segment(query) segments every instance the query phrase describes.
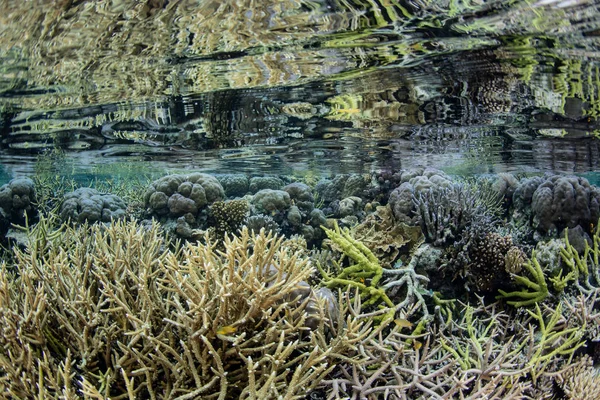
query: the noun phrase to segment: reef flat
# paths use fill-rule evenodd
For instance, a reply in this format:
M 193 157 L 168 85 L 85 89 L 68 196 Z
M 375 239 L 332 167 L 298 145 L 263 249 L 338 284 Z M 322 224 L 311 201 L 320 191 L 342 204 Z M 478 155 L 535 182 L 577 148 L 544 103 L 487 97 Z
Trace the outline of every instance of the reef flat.
M 579 176 L 498 174 L 465 179 L 429 167 L 407 170 L 337 175 L 327 178 L 201 173 L 174 174 L 135 184 L 97 181 L 87 186 L 48 175 L 14 179 L 0 188 L 0 240 L 4 246 L 0 271 L 0 392 L 5 398 L 174 399 L 217 398 L 350 399 L 559 399 L 600 398 L 600 378 L 594 364 L 600 362 L 598 296 L 600 292 L 600 189 Z

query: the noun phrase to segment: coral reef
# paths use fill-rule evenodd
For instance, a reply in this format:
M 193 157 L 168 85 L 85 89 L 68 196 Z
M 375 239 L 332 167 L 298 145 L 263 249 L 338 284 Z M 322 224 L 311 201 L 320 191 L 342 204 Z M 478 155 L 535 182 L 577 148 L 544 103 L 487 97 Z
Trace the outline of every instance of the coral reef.
M 393 174 L 402 187 L 415 184 L 409 192 L 411 205 L 404 223 L 396 217 L 401 195 L 384 206 L 370 198 L 350 196 L 331 200 L 323 209 L 317 208 L 309 186 L 292 182 L 281 190 L 266 189 L 240 199 L 226 200 L 223 185 L 207 174 L 174 175 L 156 180 L 146 194 L 148 207 L 164 221 L 146 220 L 140 223 L 122 207 L 118 212 L 132 217 L 91 225 L 92 218 L 71 219 L 73 224 L 64 224 L 57 210 L 18 230 L 26 236 L 0 266 L 0 391 L 13 398 L 308 398 L 465 398 L 541 398 L 546 394 L 576 399 L 592 391 L 597 378 L 587 357 L 598 358 L 600 266 L 600 229 L 565 228 L 563 239 L 539 243 L 527 258 L 533 242 L 514 242 L 512 234 L 519 229 L 506 212 L 512 184 L 495 191 L 493 179 L 454 182 L 430 169 Z M 95 209 L 111 196 L 83 187 L 63 206 L 80 214 L 101 217 L 104 213 Z M 158 192 L 168 197 L 161 213 L 153 211 Z M 192 242 L 171 241 L 164 231 L 171 230 Z M 191 194 L 201 186 L 204 200 Z M 524 194 L 515 190 L 513 200 Z M 510 221 L 498 222 L 501 214 Z M 288 238 L 275 236 L 282 230 Z
M 123 200 L 114 194 L 101 193 L 94 189 L 88 188 L 79 188 L 74 191 L 66 194 L 60 207 L 59 214 L 62 220 L 66 222 L 70 221 L 73 223 L 81 224 L 85 222 L 89 223 L 102 222 L 109 222 L 113 219 L 121 219 L 126 217 L 127 213 L 127 206 Z

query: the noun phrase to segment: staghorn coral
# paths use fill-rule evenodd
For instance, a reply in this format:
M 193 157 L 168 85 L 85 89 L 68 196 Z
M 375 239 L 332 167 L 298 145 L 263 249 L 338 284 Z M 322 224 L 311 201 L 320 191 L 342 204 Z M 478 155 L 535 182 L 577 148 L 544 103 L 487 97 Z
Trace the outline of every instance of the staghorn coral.
M 402 333 L 403 326 L 388 321 L 387 327 L 377 336 L 363 340 L 360 353 L 363 360 L 360 364 L 344 363 L 323 382 L 331 399 L 365 399 L 372 400 L 380 398 L 399 399 L 444 399 L 457 398 L 475 400 L 485 398 L 498 400 L 503 399 L 521 399 L 530 394 L 532 389 L 527 373 L 528 369 L 519 342 L 528 332 L 506 343 L 505 338 L 511 333 L 507 315 L 497 311 L 494 307 L 481 304 L 476 307 L 462 306 L 455 311 L 463 317 L 453 319 L 447 328 L 441 329 L 420 324 L 410 333 Z M 353 311 L 355 318 L 364 318 L 369 315 L 361 311 L 360 296 L 355 296 Z
M 566 400 L 577 400 L 596 399 L 600 398 L 600 372 L 593 365 L 593 361 L 591 357 L 584 355 L 571 367 L 561 374 L 557 379 L 559 385 L 564 392 Z
M 106 226 L 98 224 L 76 228 L 65 225 L 53 229 L 56 218 L 44 219 L 28 231 L 29 245 L 25 251 L 15 249 L 17 275 L 4 263 L 0 269 L 0 391 L 11 398 L 162 398 L 166 399 L 215 398 L 301 398 L 335 368 L 338 357 L 354 363 L 357 342 L 371 334 L 369 322 L 347 320 L 348 308 L 343 302 L 338 303 L 340 315 L 332 314 L 332 298 L 325 293 L 316 294 L 305 282 L 313 271 L 308 259 L 289 254 L 281 239 L 262 233 L 251 237 L 246 229 L 237 237 L 225 239 L 225 250 L 217 253 L 208 237 L 205 245 L 188 243 L 170 250 L 156 223 L 144 228 L 134 222 L 114 221 Z
M 597 224 L 592 236 L 592 246 L 586 241 L 584 245 L 584 251 L 581 255 L 574 246 L 570 242 L 568 229 L 565 229 L 565 244 L 563 248 L 560 248 L 560 255 L 562 260 L 569 269 L 569 273 L 573 278 L 575 284 L 581 292 L 588 294 L 595 291 L 600 285 L 600 226 Z
M 532 254 L 530 260 L 523 265 L 528 272 L 532 276 L 533 280 L 523 275 L 512 274 L 515 283 L 523 287 L 520 291 L 507 292 L 500 289 L 498 298 L 508 298 L 507 304 L 517 307 L 521 307 L 536 304 L 544 299 L 548 296 L 549 292 L 547 281 L 542 269 L 535 255 L 535 250 L 532 250 Z
M 369 248 L 352 236 L 351 232 L 347 229 L 340 229 L 336 224 L 333 230 L 322 227 L 332 243 L 332 248 L 339 248 L 343 259 L 335 264 L 340 273 L 333 277 L 318 264 L 324 283 L 327 287 L 350 287 L 358 289 L 365 305 L 377 305 L 379 309 L 371 314 L 378 320 L 385 320 L 392 319 L 398 310 L 402 310 L 407 318 L 420 308 L 424 318 L 430 316 L 423 296 L 426 292 L 422 283 L 428 284 L 429 280 L 426 276 L 418 274 L 415 270 L 417 257 L 413 259 L 406 268 L 402 268 L 400 263 L 390 269 L 382 267 L 377 258 Z M 344 268 L 340 268 L 344 257 L 352 264 Z M 397 298 L 403 297 L 402 301 L 394 303 L 390 296 Z

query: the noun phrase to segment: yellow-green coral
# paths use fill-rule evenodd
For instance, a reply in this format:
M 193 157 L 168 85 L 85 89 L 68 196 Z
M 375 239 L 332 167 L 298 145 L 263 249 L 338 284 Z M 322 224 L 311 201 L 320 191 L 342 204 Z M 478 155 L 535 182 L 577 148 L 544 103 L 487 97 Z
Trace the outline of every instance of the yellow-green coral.
M 527 311 L 538 323 L 540 328 L 539 335 L 535 336 L 535 344 L 533 348 L 534 352 L 530 357 L 527 365 L 531 368 L 530 373 L 534 382 L 540 377 L 550 363 L 558 356 L 567 356 L 572 357 L 575 351 L 586 343 L 582 338 L 584 330 L 579 327 L 575 327 L 566 329 L 560 326 L 559 322 L 562 318 L 562 304 L 559 303 L 548 320 L 545 320 L 544 316 L 537 302 L 535 305 L 535 312 L 528 310 Z
M 586 240 L 583 256 L 580 256 L 578 252 L 570 243 L 568 237 L 568 229 L 565 229 L 565 240 L 566 246 L 561 249 L 561 256 L 567 267 L 568 265 L 578 279 L 581 274 L 585 277 L 589 276 L 590 270 L 588 264 L 588 260 L 592 261 L 592 267 L 597 269 L 600 252 L 599 248 L 600 238 L 600 225 L 597 225 L 596 229 L 593 235 L 593 247 L 590 247 Z
M 393 303 L 382 288 L 378 284 L 383 274 L 383 269 L 374 255 L 364 244 L 353 238 L 348 230 L 340 229 L 336 223 L 334 230 L 322 227 L 330 240 L 340 247 L 343 254 L 355 263 L 345 268 L 335 277 L 331 277 L 323 268 L 319 266 L 325 285 L 329 287 L 344 286 L 349 286 L 358 288 L 361 296 L 365 301 L 365 305 L 371 305 L 383 302 L 390 310 L 384 315 L 383 319 L 393 318 L 395 312 Z
M 533 281 L 529 278 L 525 276 L 512 274 L 514 279 L 517 284 L 524 287 L 522 290 L 510 292 L 499 290 L 500 294 L 499 298 L 511 298 L 516 299 L 507 301 L 508 304 L 516 307 L 529 306 L 545 299 L 548 295 L 548 286 L 544 274 L 540 265 L 535 256 L 535 250 L 532 250 L 532 254 L 530 260 L 523 265 L 533 278 Z

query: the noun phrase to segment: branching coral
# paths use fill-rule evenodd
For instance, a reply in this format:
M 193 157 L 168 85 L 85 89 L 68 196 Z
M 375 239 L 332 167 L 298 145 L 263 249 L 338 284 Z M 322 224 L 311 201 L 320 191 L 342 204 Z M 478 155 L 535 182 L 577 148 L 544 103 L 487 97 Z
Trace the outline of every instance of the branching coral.
M 343 230 L 336 225 L 334 230 L 322 227 L 330 240 L 340 247 L 343 255 L 355 263 L 345 268 L 336 276 L 331 278 L 324 269 L 320 267 L 321 273 L 324 279 L 324 283 L 329 287 L 341 286 L 358 288 L 364 300 L 366 305 L 382 304 L 385 307 L 389 308 L 384 315 L 384 319 L 393 318 L 395 313 L 394 304 L 387 295 L 384 290 L 378 284 L 383 275 L 383 269 L 377 259 L 369 249 L 362 243 L 353 238 L 347 229 Z
M 533 250 L 530 260 L 524 264 L 524 268 L 529 272 L 533 279 L 532 280 L 526 276 L 512 274 L 513 278 L 516 284 L 524 287 L 522 290 L 509 292 L 499 290 L 500 294 L 499 298 L 509 298 L 520 299 L 518 300 L 508 300 L 507 304 L 517 307 L 529 306 L 545 299 L 549 295 L 548 286 L 544 273 L 535 255 L 535 250 Z
M 245 229 L 238 237 L 226 238 L 224 252 L 215 252 L 215 244 L 208 240 L 206 245 L 190 244 L 170 250 L 157 224 L 145 228 L 133 222 L 114 221 L 108 225 L 75 228 L 64 225 L 58 230 L 52 230 L 52 221 L 44 220 L 28 232 L 30 244 L 25 251 L 15 249 L 17 275 L 4 263 L 0 272 L 0 391 L 11 398 L 57 398 L 61 397 L 178 399 L 205 398 L 301 398 L 335 367 L 335 360 L 354 362 L 358 341 L 370 334 L 369 322 L 346 319 L 347 307 L 340 302 L 341 316 L 331 314 L 331 298 L 314 295 L 306 280 L 313 271 L 307 258 L 290 255 L 281 239 L 262 233 L 251 237 Z
M 462 309 L 464 317 L 453 322 L 453 327 L 462 333 L 434 331 L 427 329 L 420 333 L 402 334 L 400 326 L 395 326 L 363 341 L 359 352 L 367 361 L 359 364 L 342 364 L 342 368 L 323 381 L 329 389 L 329 399 L 375 399 L 379 398 L 410 399 L 447 399 L 452 398 L 473 399 L 520 399 L 525 397 L 531 385 L 525 378 L 527 371 L 523 361 L 519 360 L 519 347 L 515 345 L 517 339 L 507 346 L 499 340 L 507 334 L 508 325 L 506 316 L 488 307 L 479 307 L 475 309 Z M 484 319 L 474 317 L 475 314 L 488 314 Z M 462 355 L 446 350 L 459 348 Z
M 386 269 L 381 266 L 377 258 L 363 243 L 352 237 L 351 232 L 347 229 L 342 230 L 336 225 L 334 230 L 322 227 L 330 240 L 341 249 L 342 254 L 355 263 L 342 269 L 337 276 L 331 277 L 324 269 L 320 267 L 324 282 L 328 287 L 344 286 L 358 288 L 365 305 L 378 305 L 384 313 L 381 318 L 386 319 L 393 318 L 397 310 L 405 309 L 407 317 L 417 310 L 421 309 L 423 316 L 428 318 L 429 314 L 423 295 L 426 291 L 423 285 L 429 281 L 427 277 L 416 273 L 415 268 L 415 262 L 411 262 L 407 267 Z M 396 305 L 389 296 L 396 296 L 403 289 L 404 299 Z M 378 284 L 382 278 L 382 283 Z
M 583 255 L 580 255 L 573 245 L 570 244 L 568 237 L 568 230 L 565 228 L 565 247 L 560 250 L 560 254 L 563 261 L 569 268 L 575 282 L 579 289 L 583 292 L 588 294 L 596 290 L 600 285 L 600 225 L 597 225 L 592 237 L 592 247 L 585 241 L 585 247 Z M 583 286 L 581 286 L 581 278 L 583 278 Z
M 597 369 L 593 367 L 593 359 L 585 354 L 581 359 L 559 376 L 558 381 L 568 400 L 578 400 L 595 399 L 600 398 L 600 374 Z
M 560 325 L 563 321 L 562 310 L 562 304 L 558 304 L 548 318 L 543 314 L 538 304 L 535 304 L 535 312 L 527 310 L 531 317 L 536 320 L 539 325 L 539 334 L 536 334 L 530 326 L 530 344 L 529 351 L 527 355 L 528 365 L 534 383 L 544 372 L 551 363 L 555 362 L 557 357 L 564 356 L 572 357 L 575 351 L 586 344 L 582 339 L 583 334 L 583 330 L 578 327 L 566 328 Z

